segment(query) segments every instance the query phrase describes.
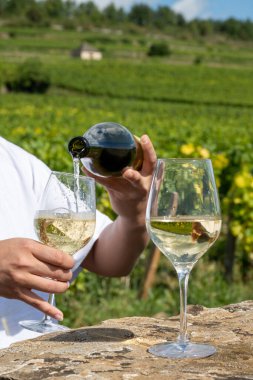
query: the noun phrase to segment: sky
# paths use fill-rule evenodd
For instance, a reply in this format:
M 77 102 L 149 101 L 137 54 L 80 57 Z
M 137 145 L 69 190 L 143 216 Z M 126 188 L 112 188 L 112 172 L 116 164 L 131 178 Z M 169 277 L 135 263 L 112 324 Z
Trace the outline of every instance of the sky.
M 249 19 L 253 22 L 253 0 L 92 0 L 101 10 L 110 3 L 114 3 L 116 7 L 123 7 L 126 11 L 134 4 L 146 4 L 151 7 L 164 6 L 168 6 L 176 12 L 182 14 L 187 21 L 189 21 L 195 18 L 205 19 L 209 18 L 217 20 L 224 20 L 233 17 L 239 20 L 245 20 Z

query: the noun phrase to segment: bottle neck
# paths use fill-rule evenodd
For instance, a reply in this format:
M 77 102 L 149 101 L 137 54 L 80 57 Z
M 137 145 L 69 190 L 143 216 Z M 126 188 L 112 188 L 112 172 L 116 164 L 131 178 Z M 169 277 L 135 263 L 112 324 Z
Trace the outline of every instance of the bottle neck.
M 68 144 L 68 150 L 72 156 L 74 158 L 78 158 L 80 159 L 88 155 L 89 149 L 89 143 L 87 139 L 85 137 L 81 136 L 78 136 L 71 139 Z

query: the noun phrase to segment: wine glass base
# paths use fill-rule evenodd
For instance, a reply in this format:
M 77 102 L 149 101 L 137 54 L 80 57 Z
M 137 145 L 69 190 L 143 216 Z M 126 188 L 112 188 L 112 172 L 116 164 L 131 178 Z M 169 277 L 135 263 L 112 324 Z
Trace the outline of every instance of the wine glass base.
M 29 330 L 40 333 L 48 333 L 60 331 L 66 331 L 70 330 L 68 327 L 55 323 L 51 320 L 49 319 L 47 319 L 39 321 L 33 320 L 20 321 L 19 324 L 21 326 Z
M 193 343 L 189 342 L 184 344 L 181 344 L 177 342 L 173 342 L 169 343 L 165 342 L 165 343 L 158 344 L 153 346 L 148 349 L 148 352 L 156 356 L 168 358 L 202 358 L 207 357 L 212 355 L 216 352 L 216 348 L 213 346 L 205 344 L 201 344 Z

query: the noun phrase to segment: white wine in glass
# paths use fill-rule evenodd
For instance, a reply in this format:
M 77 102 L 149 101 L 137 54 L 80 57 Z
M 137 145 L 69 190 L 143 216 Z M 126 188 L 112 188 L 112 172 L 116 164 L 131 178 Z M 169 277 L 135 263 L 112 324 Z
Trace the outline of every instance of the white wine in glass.
M 95 183 L 94 179 L 82 176 L 76 173 L 74 174 L 55 171 L 51 173 L 49 180 L 43 193 L 39 208 L 36 213 L 34 219 L 34 224 L 37 235 L 41 242 L 51 247 L 61 250 L 69 255 L 74 256 L 77 252 L 80 257 L 80 251 L 90 240 L 94 234 L 96 222 L 96 206 Z M 51 317 L 45 314 L 43 319 L 39 321 L 34 320 L 20 321 L 19 324 L 23 327 L 36 332 L 42 333 L 66 330 L 68 328 L 55 322 Z M 48 302 L 54 304 L 54 294 L 50 294 Z
M 150 190 L 146 214 L 146 223 L 148 232 L 153 242 L 170 261 L 174 267 L 178 275 L 180 291 L 180 332 L 178 338 L 175 342 L 168 342 L 155 345 L 149 348 L 149 352 L 157 356 L 172 358 L 197 358 L 209 356 L 216 352 L 215 347 L 207 344 L 190 342 L 187 332 L 187 293 L 189 274 L 193 267 L 202 255 L 212 246 L 219 236 L 221 225 L 221 214 L 219 200 L 211 160 L 205 159 L 177 159 L 158 159 Z

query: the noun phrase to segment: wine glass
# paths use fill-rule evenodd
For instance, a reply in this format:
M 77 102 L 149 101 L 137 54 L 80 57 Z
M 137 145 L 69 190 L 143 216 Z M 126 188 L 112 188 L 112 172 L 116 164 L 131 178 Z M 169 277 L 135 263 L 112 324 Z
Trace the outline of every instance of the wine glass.
M 150 190 L 146 214 L 146 223 L 148 232 L 153 242 L 170 261 L 177 272 L 180 290 L 180 332 L 176 342 L 167 342 L 155 345 L 149 348 L 149 352 L 157 356 L 172 358 L 197 358 L 209 356 L 216 352 L 215 347 L 205 344 L 191 343 L 187 334 L 187 293 L 189 274 L 193 267 L 202 255 L 212 246 L 219 236 L 221 225 L 221 215 L 219 201 L 211 160 L 207 159 L 172 159 L 158 159 Z
M 94 233 L 96 220 L 96 206 L 95 183 L 94 179 L 74 174 L 54 171 L 51 174 L 42 196 L 39 207 L 35 214 L 34 223 L 35 229 L 41 242 L 47 245 L 61 250 L 70 255 L 74 256 L 78 255 L 79 262 L 81 250 L 90 240 Z M 20 321 L 19 324 L 24 328 L 41 333 L 67 330 L 68 328 L 55 322 L 51 317 L 45 314 L 43 319 L 39 321 L 34 320 Z M 48 301 L 50 304 L 54 304 L 54 294 L 50 294 Z

